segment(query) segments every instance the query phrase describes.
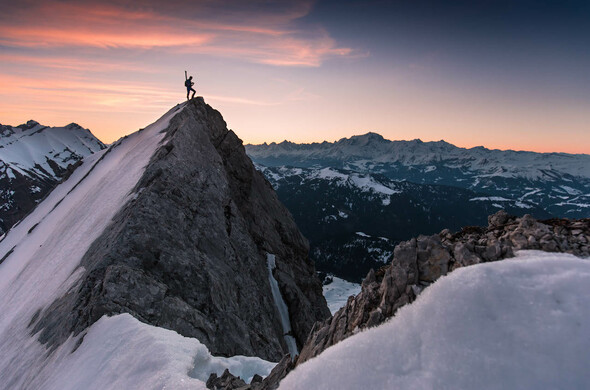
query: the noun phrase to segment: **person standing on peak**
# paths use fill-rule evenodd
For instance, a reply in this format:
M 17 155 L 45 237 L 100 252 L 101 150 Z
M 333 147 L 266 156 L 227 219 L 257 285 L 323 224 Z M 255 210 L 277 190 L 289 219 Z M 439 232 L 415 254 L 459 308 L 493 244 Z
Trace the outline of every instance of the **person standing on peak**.
M 190 99 L 194 98 L 196 91 L 196 90 L 191 87 L 194 85 L 194 82 L 192 81 L 193 77 L 191 76 L 185 81 L 185 85 L 187 89 L 187 100 L 189 100 L 189 95 L 191 91 L 193 92 L 191 97 L 190 98 Z

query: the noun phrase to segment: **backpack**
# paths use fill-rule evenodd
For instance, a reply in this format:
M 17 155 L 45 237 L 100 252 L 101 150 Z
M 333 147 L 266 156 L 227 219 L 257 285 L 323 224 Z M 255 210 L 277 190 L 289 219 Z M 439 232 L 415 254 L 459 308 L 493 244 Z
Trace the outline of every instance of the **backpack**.
M 188 88 L 192 87 L 192 84 L 190 79 L 187 79 L 185 82 L 184 86 Z

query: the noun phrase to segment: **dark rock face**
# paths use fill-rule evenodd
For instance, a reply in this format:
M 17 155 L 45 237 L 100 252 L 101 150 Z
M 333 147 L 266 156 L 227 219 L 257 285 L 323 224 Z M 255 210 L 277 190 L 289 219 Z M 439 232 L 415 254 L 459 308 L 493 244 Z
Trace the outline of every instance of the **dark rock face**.
M 533 249 L 554 252 L 563 252 L 582 257 L 590 257 L 590 219 L 575 220 L 557 219 L 538 221 L 528 215 L 518 219 L 501 211 L 488 218 L 489 224 L 488 228 L 468 227 L 453 235 L 448 229 L 431 236 L 421 236 L 401 243 L 395 248 L 392 263 L 376 271 L 371 270 L 362 283 L 362 291 L 355 297 L 350 297 L 346 305 L 330 318 L 315 324 L 295 364 L 302 363 L 319 354 L 327 348 L 347 338 L 363 329 L 379 325 L 394 315 L 400 307 L 413 301 L 422 290 L 442 276 L 460 267 L 486 262 L 496 261 L 514 256 L 514 252 L 521 249 Z M 265 380 L 265 388 L 275 388 L 288 371 L 281 368 L 287 363 L 285 358 Z
M 267 253 L 276 254 L 275 277 L 289 309 L 293 331 L 299 346 L 303 345 L 314 322 L 327 318 L 329 314 L 320 283 L 308 255 L 308 244 L 297 228 L 290 214 L 278 200 L 270 185 L 254 167 L 245 153 L 241 140 L 226 125 L 220 113 L 199 99 L 190 101 L 171 121 L 160 149 L 156 152 L 135 189 L 135 196 L 120 210 L 109 228 L 91 245 L 81 264 L 86 270 L 78 285 L 39 316 L 32 328 L 33 332 L 41 331 L 39 339 L 53 345 L 61 342 L 73 332 L 77 335 L 104 315 L 127 312 L 144 322 L 174 330 L 185 336 L 196 337 L 216 355 L 253 355 L 277 362 L 286 352 L 279 315 L 273 303 L 266 262 Z

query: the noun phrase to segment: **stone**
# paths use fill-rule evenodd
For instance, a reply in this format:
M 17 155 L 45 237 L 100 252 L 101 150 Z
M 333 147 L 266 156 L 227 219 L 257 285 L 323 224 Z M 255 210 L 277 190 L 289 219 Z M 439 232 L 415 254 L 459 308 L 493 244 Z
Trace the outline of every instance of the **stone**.
M 247 386 L 244 380 L 231 374 L 226 368 L 221 377 L 218 377 L 216 373 L 212 373 L 206 383 L 207 389 L 222 390 L 232 390 Z
M 510 217 L 504 210 L 501 210 L 496 213 L 492 215 L 488 216 L 488 223 L 489 227 L 497 227 L 505 224 L 509 221 Z
M 251 384 L 258 383 L 262 383 L 263 379 L 263 377 L 257 374 L 256 374 L 252 377 Z
M 460 242 L 456 243 L 453 249 L 453 255 L 457 264 L 460 266 L 466 266 L 480 263 L 482 259 L 478 257 L 473 251 L 469 249 L 470 245 Z
M 516 231 L 512 233 L 509 236 L 515 249 L 522 249 L 527 247 L 528 243 L 528 239 L 520 232 Z

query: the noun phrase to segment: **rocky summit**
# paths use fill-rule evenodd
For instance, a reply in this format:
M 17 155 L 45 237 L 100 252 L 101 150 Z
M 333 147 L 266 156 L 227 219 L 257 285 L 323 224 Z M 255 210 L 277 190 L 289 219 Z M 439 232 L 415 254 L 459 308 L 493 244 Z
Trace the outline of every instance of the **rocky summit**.
M 108 227 L 92 244 L 81 260 L 79 268 L 83 274 L 67 293 L 34 316 L 30 323 L 30 331 L 51 348 L 65 341 L 71 334 L 78 335 L 103 316 L 126 312 L 146 323 L 174 330 L 182 335 L 196 338 L 208 347 L 212 354 L 224 356 L 247 355 L 277 361 L 288 351 L 279 312 L 274 302 L 269 279 L 268 254 L 274 255 L 275 267 L 272 273 L 288 309 L 293 336 L 299 347 L 303 345 L 313 324 L 328 317 L 329 313 L 315 269 L 308 256 L 309 246 L 286 209 L 279 201 L 271 186 L 254 167 L 237 135 L 227 128 L 221 114 L 198 98 L 182 105 L 170 121 L 164 137 L 136 185 L 129 200 L 117 213 Z

